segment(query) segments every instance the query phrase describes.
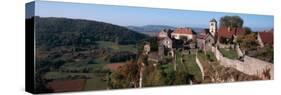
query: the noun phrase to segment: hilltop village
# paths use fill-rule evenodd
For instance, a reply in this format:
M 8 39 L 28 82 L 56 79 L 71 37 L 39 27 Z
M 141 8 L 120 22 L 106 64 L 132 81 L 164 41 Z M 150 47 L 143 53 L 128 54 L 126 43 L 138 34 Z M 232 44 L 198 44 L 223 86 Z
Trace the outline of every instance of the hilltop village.
M 182 51 L 187 50 L 189 54 L 191 53 L 195 53 L 195 50 L 204 51 L 204 52 L 211 51 L 212 47 L 234 49 L 237 47 L 239 48 L 240 43 L 236 41 L 240 39 L 237 37 L 246 36 L 248 31 L 244 28 L 235 28 L 231 29 L 226 27 L 222 27 L 218 28 L 217 21 L 213 18 L 209 23 L 209 29 L 204 29 L 204 31 L 198 33 L 194 32 L 191 28 L 177 28 L 174 30 L 169 29 L 165 29 L 159 32 L 157 36 L 158 42 L 158 51 L 152 52 L 148 54 L 151 61 L 160 62 L 158 61 L 164 57 L 162 56 L 169 56 L 174 57 L 175 52 L 176 50 L 180 50 Z M 260 32 L 256 32 L 255 39 L 256 37 L 256 42 L 258 42 L 258 47 L 256 48 L 263 48 L 265 45 L 273 47 L 273 29 L 269 30 Z M 237 59 L 238 57 L 242 62 L 245 55 L 246 51 L 244 51 L 240 50 L 238 53 Z M 150 45 L 149 43 L 144 46 L 144 48 L 145 52 L 149 52 Z
M 239 80 L 239 75 L 229 73 L 229 75 L 222 77 L 224 72 L 223 70 L 222 72 L 218 71 L 218 68 L 213 68 L 216 66 L 222 66 L 219 68 L 230 68 L 238 71 L 246 75 L 255 76 L 262 79 L 273 79 L 273 66 L 270 59 L 266 59 L 266 57 L 255 56 L 266 47 L 267 48 L 273 48 L 273 29 L 266 31 L 258 32 L 254 32 L 250 31 L 243 27 L 236 27 L 232 28 L 228 27 L 218 27 L 218 23 L 215 19 L 209 20 L 209 28 L 201 32 L 197 33 L 192 30 L 192 28 L 177 28 L 173 30 L 169 29 L 165 29 L 159 32 L 157 36 L 158 49 L 153 51 L 150 50 L 150 43 L 148 42 L 144 45 L 143 54 L 145 56 L 147 56 L 148 63 L 153 63 L 154 66 L 166 64 L 173 64 L 174 71 L 177 71 L 177 68 L 181 68 L 186 66 L 186 65 L 195 63 L 200 70 L 201 74 L 201 80 L 197 77 L 198 75 L 190 74 L 192 75 L 191 80 L 199 81 L 208 80 L 212 82 L 216 82 L 235 81 Z M 187 66 L 185 69 L 193 69 Z M 242 42 L 244 41 L 249 41 L 249 43 Z

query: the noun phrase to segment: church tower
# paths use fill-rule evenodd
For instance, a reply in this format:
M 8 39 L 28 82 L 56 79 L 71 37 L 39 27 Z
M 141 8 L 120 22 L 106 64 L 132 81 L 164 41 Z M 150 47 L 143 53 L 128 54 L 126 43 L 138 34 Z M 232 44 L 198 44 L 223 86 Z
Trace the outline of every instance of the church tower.
M 209 23 L 209 32 L 213 35 L 211 36 L 215 36 L 215 34 L 217 31 L 217 21 L 213 18 Z

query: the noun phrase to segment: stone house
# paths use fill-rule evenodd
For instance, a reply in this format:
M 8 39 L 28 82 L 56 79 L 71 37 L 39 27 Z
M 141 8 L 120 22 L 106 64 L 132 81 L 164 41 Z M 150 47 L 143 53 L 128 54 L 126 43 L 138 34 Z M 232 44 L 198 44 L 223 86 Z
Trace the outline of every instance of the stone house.
M 206 30 L 202 32 L 197 36 L 197 48 L 201 50 L 205 50 L 211 48 L 212 44 L 213 46 L 215 42 L 214 40 L 214 37 L 209 33 L 205 31 L 208 30 L 209 29 L 204 29 Z
M 175 31 L 171 33 L 171 37 L 177 39 L 182 39 L 191 40 L 196 37 L 195 36 L 196 33 L 190 28 L 178 28 L 176 29 L 175 30 Z
M 170 48 L 171 49 L 173 44 L 173 40 L 172 42 L 171 38 L 167 37 L 164 38 L 159 40 L 159 46 L 161 44 L 162 45 L 166 48 Z

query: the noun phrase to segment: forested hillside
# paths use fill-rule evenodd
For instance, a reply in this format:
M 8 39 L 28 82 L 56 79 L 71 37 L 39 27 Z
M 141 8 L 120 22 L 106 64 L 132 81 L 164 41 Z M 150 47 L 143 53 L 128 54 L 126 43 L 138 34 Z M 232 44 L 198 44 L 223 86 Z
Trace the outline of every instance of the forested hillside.
M 42 44 L 50 46 L 72 45 L 83 45 L 92 44 L 96 41 L 108 41 L 115 42 L 121 44 L 133 44 L 142 39 L 146 38 L 147 36 L 143 34 L 139 33 L 136 32 L 123 27 L 107 23 L 95 21 L 77 19 L 61 18 L 47 17 L 49 18 L 35 17 L 36 39 L 36 44 L 38 45 L 42 45 Z

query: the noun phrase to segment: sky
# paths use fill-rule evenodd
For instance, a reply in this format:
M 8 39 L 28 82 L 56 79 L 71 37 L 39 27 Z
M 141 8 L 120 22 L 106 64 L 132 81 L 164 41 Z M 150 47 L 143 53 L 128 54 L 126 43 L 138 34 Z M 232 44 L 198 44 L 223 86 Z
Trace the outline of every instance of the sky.
M 79 19 L 84 19 L 100 21 L 119 25 L 124 26 L 132 26 L 155 25 L 167 25 L 177 27 L 200 27 L 204 28 L 208 27 L 208 22 L 214 17 L 218 22 L 221 17 L 227 15 L 231 16 L 235 15 L 240 16 L 244 21 L 244 26 L 255 28 L 273 28 L 273 21 L 274 17 L 269 15 L 262 15 L 244 14 L 230 13 L 214 12 L 198 11 L 182 10 L 168 9 L 148 8 L 136 7 L 118 6 L 102 5 L 92 4 L 70 3 L 57 2 L 43 1 L 35 1 L 35 15 L 42 17 L 63 17 Z M 34 4 L 29 4 L 32 5 Z

